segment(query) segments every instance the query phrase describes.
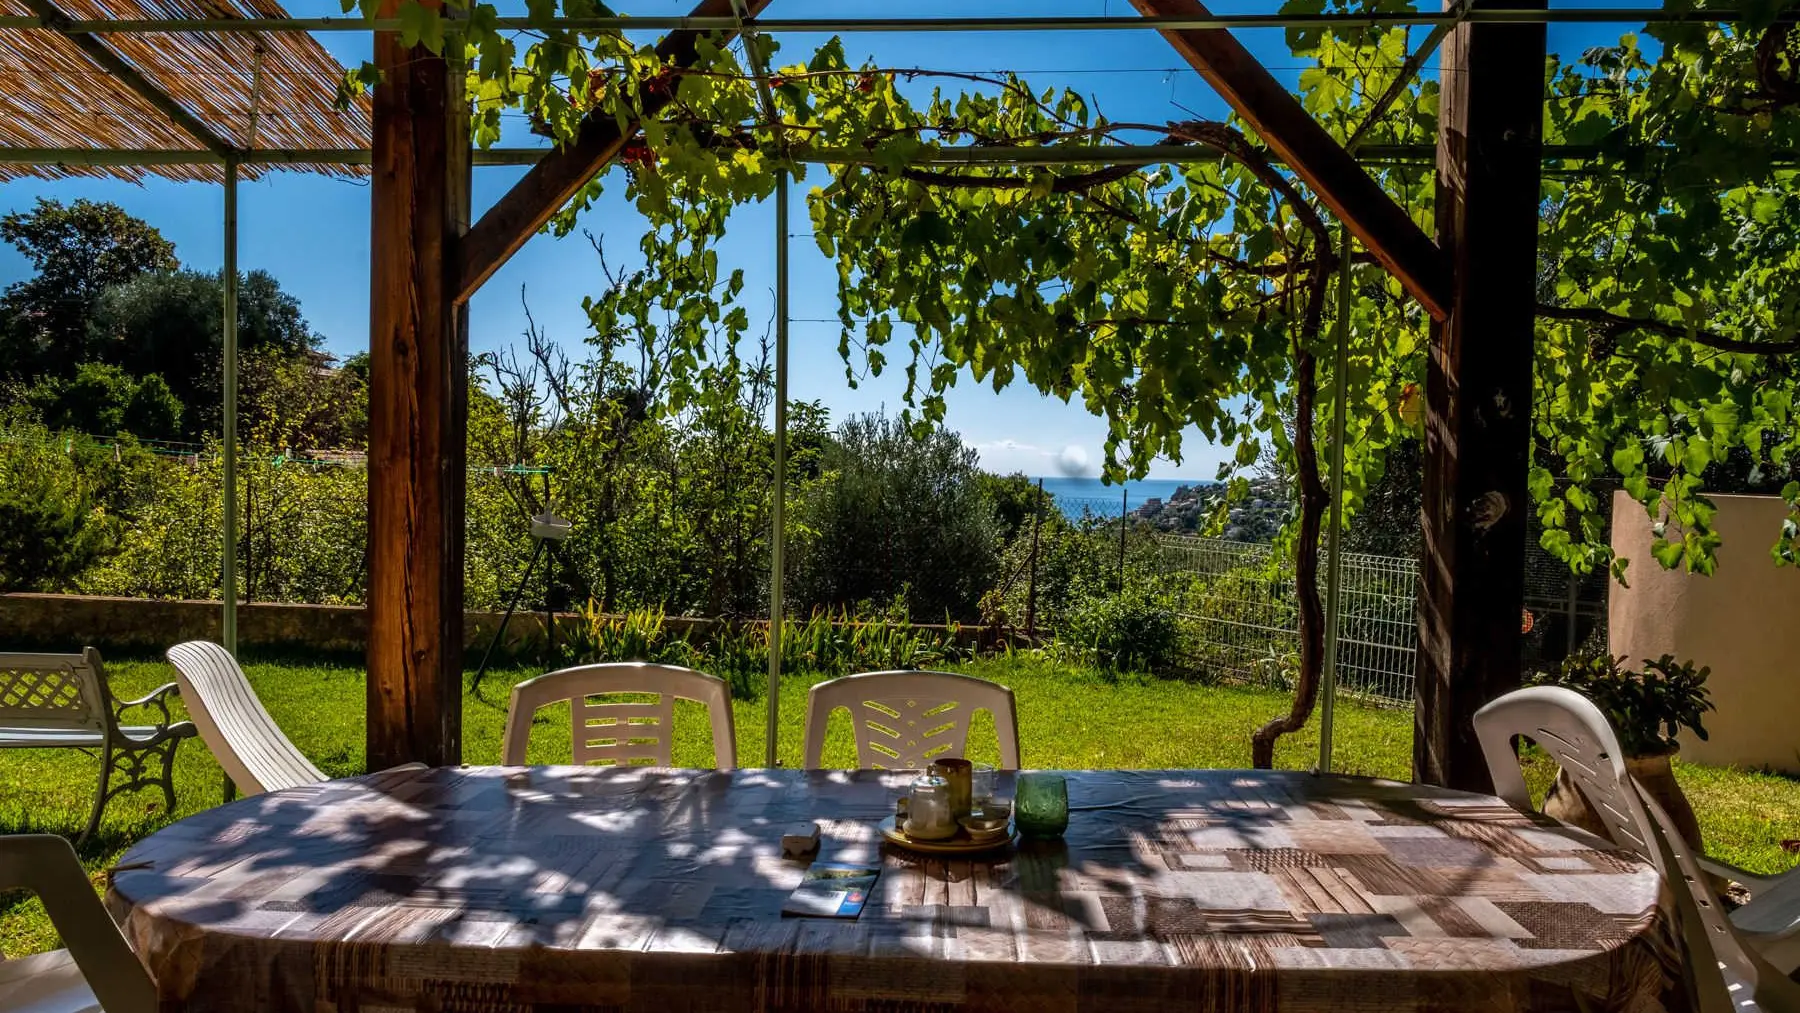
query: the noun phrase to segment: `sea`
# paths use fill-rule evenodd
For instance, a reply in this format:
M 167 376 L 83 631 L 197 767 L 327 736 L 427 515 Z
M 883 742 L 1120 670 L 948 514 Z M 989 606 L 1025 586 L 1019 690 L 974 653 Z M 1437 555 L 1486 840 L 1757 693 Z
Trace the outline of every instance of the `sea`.
M 1086 511 L 1098 516 L 1118 516 L 1122 506 L 1134 511 L 1152 498 L 1166 502 L 1180 487 L 1212 484 L 1208 479 L 1149 479 L 1125 482 L 1123 486 L 1105 484 L 1098 478 L 1055 476 L 1043 476 L 1041 480 L 1045 491 L 1052 495 L 1063 512 L 1071 518 L 1078 518 Z

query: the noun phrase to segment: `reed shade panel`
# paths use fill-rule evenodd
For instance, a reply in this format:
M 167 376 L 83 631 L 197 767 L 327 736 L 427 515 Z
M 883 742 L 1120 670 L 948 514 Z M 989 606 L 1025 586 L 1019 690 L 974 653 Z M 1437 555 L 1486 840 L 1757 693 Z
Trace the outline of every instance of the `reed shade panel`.
M 95 36 L 236 149 L 367 149 L 371 136 L 371 113 L 366 95 L 343 110 L 333 104 L 345 70 L 313 37 L 304 33 L 100 33 Z M 69 38 L 50 28 L 0 29 L 0 147 L 69 148 L 120 151 L 167 149 L 205 151 L 203 145 L 161 111 L 84 54 Z M 58 0 L 56 6 L 74 20 L 185 18 L 286 17 L 283 7 L 268 0 Z M 0 164 L 0 178 L 82 176 L 139 179 L 149 174 L 180 180 L 223 181 L 221 165 L 104 166 Z M 367 167 L 327 164 L 242 165 L 245 179 L 279 167 L 342 176 L 366 175 Z M 36 14 L 23 0 L 0 0 L 0 13 L 24 17 Z M 254 139 L 251 134 L 253 89 L 257 93 Z M 261 51 L 260 87 L 255 84 L 258 47 Z

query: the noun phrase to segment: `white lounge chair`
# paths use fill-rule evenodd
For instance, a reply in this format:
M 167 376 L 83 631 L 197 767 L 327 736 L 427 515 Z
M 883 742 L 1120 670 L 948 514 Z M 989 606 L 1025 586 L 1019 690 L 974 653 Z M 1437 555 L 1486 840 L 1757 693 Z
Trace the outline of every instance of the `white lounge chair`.
M 328 778 L 287 739 L 261 703 L 235 659 L 220 645 L 204 641 L 192 641 L 169 648 L 165 655 L 177 670 L 182 696 L 203 741 L 226 772 L 226 800 L 230 800 L 234 788 L 248 795 L 317 783 Z
M 19 835 L 0 837 L 0 892 L 24 889 L 39 895 L 57 932 L 69 948 L 0 962 L 0 1013 L 144 1013 L 155 1013 L 158 1007 L 153 982 L 105 910 L 69 842 L 55 835 Z
M 841 707 L 850 711 L 860 767 L 891 769 L 921 769 L 937 758 L 957 758 L 965 755 L 970 724 L 977 709 L 991 712 L 999 743 L 1000 769 L 1016 770 L 1019 766 L 1016 702 L 1010 688 L 971 676 L 935 671 L 885 671 L 847 676 L 814 685 L 810 690 L 803 755 L 807 770 L 821 767 L 829 715 Z
M 1649 822 L 1648 829 L 1654 850 L 1670 882 L 1689 966 L 1685 981 L 1690 987 L 1696 1013 L 1800 1013 L 1800 988 L 1766 960 L 1734 929 L 1733 920 L 1725 916 L 1697 857 L 1682 838 L 1661 806 L 1639 787 L 1632 793 L 1638 797 Z
M 1657 861 L 1658 856 L 1649 839 L 1650 822 L 1630 781 L 1616 737 L 1605 715 L 1588 699 L 1567 688 L 1546 686 L 1523 689 L 1504 695 L 1481 709 L 1473 720 L 1498 795 L 1517 807 L 1530 809 L 1531 801 L 1513 749 L 1512 736 L 1525 736 L 1546 750 L 1576 783 L 1615 841 Z M 1715 876 L 1737 881 L 1749 888 L 1753 899 L 1730 914 L 1730 921 L 1743 939 L 1780 972 L 1791 976 L 1800 965 L 1800 868 L 1775 877 L 1761 875 L 1697 855 L 1699 866 Z
M 674 701 L 679 697 L 705 704 L 710 715 L 716 766 L 721 770 L 736 769 L 735 725 L 727 683 L 713 675 L 677 666 L 634 662 L 585 665 L 559 670 L 516 684 L 511 694 L 502 748 L 503 764 L 524 766 L 533 716 L 540 708 L 563 701 L 570 703 L 573 762 L 580 764 L 603 762 L 623 764 L 646 759 L 659 766 L 671 766 Z M 622 694 L 654 694 L 656 702 L 589 702 L 590 697 Z

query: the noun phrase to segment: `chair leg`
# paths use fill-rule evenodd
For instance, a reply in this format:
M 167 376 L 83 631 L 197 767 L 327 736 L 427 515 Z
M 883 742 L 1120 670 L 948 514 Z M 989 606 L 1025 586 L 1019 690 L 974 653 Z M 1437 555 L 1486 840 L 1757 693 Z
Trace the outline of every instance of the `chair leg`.
M 175 817 L 176 801 L 173 780 L 173 768 L 176 754 L 183 739 L 175 738 L 166 742 L 163 757 L 162 773 L 160 781 L 165 797 L 165 813 L 171 818 Z
M 113 748 L 110 738 L 101 753 L 100 773 L 94 802 L 88 823 L 76 842 L 77 847 L 86 843 L 98 829 L 104 809 L 109 797 L 108 786 L 112 769 Z
M 224 803 L 228 803 L 234 800 L 237 796 L 237 786 L 229 773 L 225 773 L 222 777 L 223 784 L 222 797 Z

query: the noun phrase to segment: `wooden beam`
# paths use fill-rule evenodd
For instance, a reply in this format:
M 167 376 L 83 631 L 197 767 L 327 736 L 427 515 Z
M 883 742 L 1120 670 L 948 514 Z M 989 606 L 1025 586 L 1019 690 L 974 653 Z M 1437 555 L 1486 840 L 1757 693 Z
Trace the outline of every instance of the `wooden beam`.
M 616 156 L 639 129 L 635 122 L 622 132 L 613 118 L 587 117 L 573 141 L 541 160 L 476 222 L 463 242 L 456 298 L 464 302 Z M 689 66 L 698 60 L 697 44 L 705 33 L 687 29 L 670 32 L 656 47 L 664 62 Z M 733 17 L 733 0 L 702 0 L 691 13 L 695 17 Z M 672 92 L 661 96 L 645 94 L 642 98 L 644 113 L 654 116 L 671 100 Z M 769 0 L 742 0 L 752 18 L 768 5 Z M 736 32 L 719 32 L 722 43 L 734 37 Z
M 144 75 L 95 34 L 70 30 L 71 18 L 50 0 L 24 0 L 46 26 L 58 31 L 98 66 L 132 90 L 214 154 L 225 155 L 233 151 L 233 145 L 214 131 L 199 118 Z
M 461 726 L 465 449 L 468 377 L 466 311 L 455 303 L 456 250 L 468 220 L 469 120 L 460 67 L 422 47 L 404 48 L 395 32 L 377 32 L 374 53 L 383 77 L 373 96 L 369 483 L 369 639 L 367 695 L 367 758 L 371 770 L 414 760 L 440 766 L 461 762 Z M 383 16 L 393 16 L 401 0 L 385 0 Z
M 1546 35 L 1544 25 L 1477 23 L 1456 27 L 1443 47 L 1436 222 L 1452 267 L 1452 313 L 1431 326 L 1427 381 L 1423 518 L 1424 548 L 1418 618 L 1420 635 L 1416 679 L 1415 774 L 1420 781 L 1477 791 L 1491 791 L 1491 781 L 1471 724 L 1476 709 L 1519 683 L 1527 517 L 1532 507 L 1527 481 L 1531 434 L 1535 300 Z
M 1162 35 L 1259 135 L 1275 154 L 1293 170 L 1434 319 L 1443 319 L 1449 311 L 1448 277 L 1442 252 L 1408 215 L 1305 110 L 1296 99 L 1225 29 L 1164 30 Z M 1130 0 L 1141 15 L 1161 17 L 1206 17 L 1210 12 L 1197 0 Z

